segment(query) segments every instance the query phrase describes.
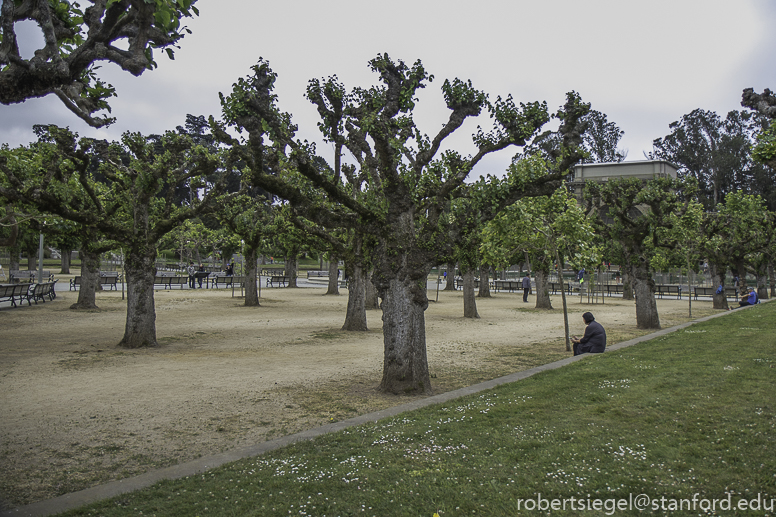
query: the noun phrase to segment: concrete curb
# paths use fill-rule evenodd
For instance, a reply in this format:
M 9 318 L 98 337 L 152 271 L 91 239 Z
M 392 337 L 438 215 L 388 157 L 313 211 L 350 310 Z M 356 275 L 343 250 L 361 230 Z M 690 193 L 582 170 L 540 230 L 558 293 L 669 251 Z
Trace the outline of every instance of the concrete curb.
M 450 401 L 458 398 L 487 390 L 505 384 L 522 380 L 541 372 L 557 369 L 595 354 L 584 354 L 579 356 L 571 357 L 467 387 L 418 400 L 342 421 L 336 422 L 269 441 L 194 460 L 188 462 L 64 495 L 0 513 L 0 517 L 43 517 L 73 509 L 98 501 L 144 488 L 166 479 L 173 480 L 198 474 L 230 462 L 259 455 L 304 440 L 310 440 L 323 435 L 367 423 L 372 423 L 384 418 L 397 416 L 402 413 Z M 607 352 L 623 349 L 688 327 L 695 324 L 733 313 L 733 311 L 725 311 L 607 347 Z

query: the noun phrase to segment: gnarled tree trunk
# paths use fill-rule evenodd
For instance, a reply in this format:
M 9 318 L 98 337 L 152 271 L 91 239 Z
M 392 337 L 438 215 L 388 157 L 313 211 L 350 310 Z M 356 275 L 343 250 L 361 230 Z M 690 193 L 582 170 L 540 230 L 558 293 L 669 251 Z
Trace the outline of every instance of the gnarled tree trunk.
M 766 276 L 759 271 L 756 276 L 757 290 L 757 294 L 758 298 L 764 300 L 769 299 L 768 293 L 767 280 Z
M 298 254 L 293 254 L 286 257 L 285 270 L 285 275 L 289 277 L 288 287 L 294 288 L 298 287 L 297 283 L 298 267 Z
M 719 281 L 715 287 L 715 292 L 712 299 L 713 301 L 713 309 L 729 310 L 729 306 L 727 301 L 727 297 L 725 293 L 724 284 L 726 274 L 726 270 L 723 268 L 719 268 L 713 267 L 713 272 L 712 277 L 717 276 Z M 722 286 L 723 288 L 721 294 L 716 294 L 716 286 Z
M 622 276 L 623 290 L 623 300 L 634 300 L 633 277 L 631 269 L 629 266 L 623 265 L 621 269 Z
M 338 260 L 336 257 L 332 257 L 328 265 L 329 276 L 328 277 L 328 287 L 326 295 L 339 295 L 339 275 Z
M 661 328 L 654 294 L 655 292 L 655 285 L 647 269 L 638 267 L 634 268 L 632 276 L 636 300 L 636 312 L 637 328 L 642 329 L 657 329 Z
M 469 270 L 463 273 L 463 290 L 464 312 L 464 318 L 478 318 L 480 317 L 477 311 L 476 304 L 474 276 L 474 270 Z
M 9 253 L 10 257 L 9 262 L 9 271 L 16 271 L 20 270 L 20 252 L 21 250 L 18 244 L 9 245 Z
M 408 278 L 401 279 L 394 276 L 387 279 L 385 287 L 381 289 L 383 313 L 384 355 L 383 376 L 380 389 L 397 395 L 412 392 L 430 394 L 431 389 L 426 350 L 426 341 L 424 312 L 428 305 L 425 286 Z
M 443 290 L 448 291 L 456 291 L 455 280 L 456 263 L 451 263 L 447 265 L 446 275 L 445 280 L 446 278 L 446 284 Z
M 348 290 L 348 300 L 346 318 L 342 330 L 351 331 L 367 331 L 366 304 L 366 282 L 367 284 L 366 272 L 360 265 L 352 264 L 348 264 L 349 277 Z
M 536 303 L 535 308 L 540 309 L 553 309 L 549 293 L 549 276 L 548 271 L 544 268 L 539 267 L 534 270 L 536 283 Z
M 368 310 L 376 310 L 380 308 L 378 291 L 373 282 L 372 277 L 374 270 L 373 268 L 369 273 L 367 277 L 366 288 L 366 295 L 365 308 Z
M 96 290 L 99 285 L 99 273 L 100 261 L 98 253 L 90 252 L 85 246 L 80 250 L 81 264 L 81 276 L 77 302 L 71 305 L 70 309 L 78 310 L 89 309 L 97 309 L 96 300 Z
M 60 274 L 70 274 L 71 261 L 72 255 L 72 249 L 67 249 L 63 247 L 61 250 L 61 269 Z
M 490 267 L 483 265 L 480 269 L 480 281 L 478 295 L 480 298 L 491 297 L 489 282 L 489 277 Z
M 257 283 L 257 249 L 251 246 L 246 243 L 244 252 L 245 284 L 245 298 L 244 305 L 247 306 L 256 307 L 260 306 Z
M 133 349 L 145 347 L 154 347 L 158 346 L 155 327 L 154 279 L 156 271 L 155 265 L 156 251 L 153 246 L 147 246 L 144 252 L 136 249 L 130 250 L 126 258 L 125 269 L 127 284 L 127 313 L 124 337 L 119 344 L 120 347 Z

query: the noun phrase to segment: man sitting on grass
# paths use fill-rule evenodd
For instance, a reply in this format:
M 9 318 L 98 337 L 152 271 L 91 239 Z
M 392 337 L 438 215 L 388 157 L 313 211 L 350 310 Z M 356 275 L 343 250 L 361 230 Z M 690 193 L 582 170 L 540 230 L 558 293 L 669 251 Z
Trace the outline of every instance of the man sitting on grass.
M 600 323 L 596 322 L 594 316 L 589 312 L 585 312 L 582 316 L 586 326 L 585 332 L 583 337 L 572 336 L 573 347 L 574 355 L 580 355 L 584 353 L 603 353 L 606 346 L 606 334 L 604 329 Z
M 744 291 L 748 291 L 748 294 L 743 294 L 739 303 L 739 307 L 742 307 L 751 305 L 755 305 L 758 301 L 757 293 L 752 287 Z

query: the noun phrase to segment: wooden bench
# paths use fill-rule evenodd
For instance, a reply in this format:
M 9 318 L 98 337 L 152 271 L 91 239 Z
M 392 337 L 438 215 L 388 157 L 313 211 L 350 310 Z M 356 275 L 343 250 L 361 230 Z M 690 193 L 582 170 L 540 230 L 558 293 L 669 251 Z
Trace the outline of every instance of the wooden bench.
M 717 288 L 713 287 L 694 287 L 693 291 L 695 299 L 697 300 L 699 296 L 709 297 L 713 297 L 716 292 Z M 737 288 L 733 287 L 724 287 L 726 298 L 731 299 L 738 299 L 738 292 Z
M 246 277 L 244 276 L 236 276 L 218 275 L 211 278 L 214 288 L 219 288 L 219 283 L 224 283 L 223 287 L 240 286 L 244 286 Z
M 494 289 L 497 291 L 505 290 L 511 292 L 519 291 L 523 289 L 522 284 L 522 280 L 494 280 Z
M 314 277 L 328 277 L 329 275 L 329 271 L 315 270 L 308 270 L 307 273 L 307 277 L 308 279 Z
M 676 285 L 656 285 L 656 294 L 662 299 L 663 295 L 676 295 L 677 299 L 681 299 L 682 286 Z
M 172 289 L 173 285 L 178 285 L 181 290 L 184 286 L 188 286 L 188 276 L 175 276 L 170 276 L 160 277 L 164 279 L 163 286 L 166 289 Z
M 101 286 L 109 286 L 110 290 L 117 290 L 117 284 L 122 280 L 122 276 L 117 272 L 101 272 L 99 279 Z
M 161 285 L 165 289 L 172 289 L 172 285 L 178 285 L 182 290 L 183 286 L 188 286 L 188 276 L 162 275 L 156 275 L 154 279 L 154 286 Z
M 288 283 L 290 283 L 290 276 L 270 276 L 267 278 L 266 285 L 268 287 L 286 287 Z
M 26 299 L 28 301 L 28 305 L 31 305 L 29 297 L 29 291 L 32 284 L 26 283 L 18 283 L 16 284 L 6 284 L 0 285 L 0 301 L 10 301 L 12 307 L 17 307 L 17 301 L 22 301 Z
M 553 294 L 557 294 L 561 288 L 559 282 L 549 282 L 550 289 Z M 569 282 L 565 282 L 564 285 L 566 289 L 567 294 L 572 295 L 575 288 L 574 285 Z M 576 289 L 578 290 L 578 285 Z
M 10 283 L 32 283 L 37 281 L 38 271 L 26 270 L 25 271 L 19 270 L 11 270 L 9 279 Z M 46 281 L 54 281 L 53 274 L 49 271 L 43 270 L 43 279 Z
M 31 305 L 30 300 L 34 301 L 37 304 L 39 300 L 45 303 L 46 296 L 51 300 L 56 299 L 55 285 L 57 281 L 45 282 L 37 284 L 32 284 L 32 287 L 28 291 L 28 304 Z
M 612 294 L 623 294 L 624 290 L 624 288 L 622 284 L 616 284 L 612 285 L 608 284 L 603 284 L 602 288 L 606 290 L 607 293 L 611 298 Z

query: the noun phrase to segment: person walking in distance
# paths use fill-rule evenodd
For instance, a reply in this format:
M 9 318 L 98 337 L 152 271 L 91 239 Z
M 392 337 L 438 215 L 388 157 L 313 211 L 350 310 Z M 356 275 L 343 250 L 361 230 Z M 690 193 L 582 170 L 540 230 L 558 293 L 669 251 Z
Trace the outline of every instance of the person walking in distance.
M 531 286 L 531 282 L 528 271 L 522 279 L 523 297 L 523 302 L 526 303 L 528 302 L 528 297 L 530 290 Z

